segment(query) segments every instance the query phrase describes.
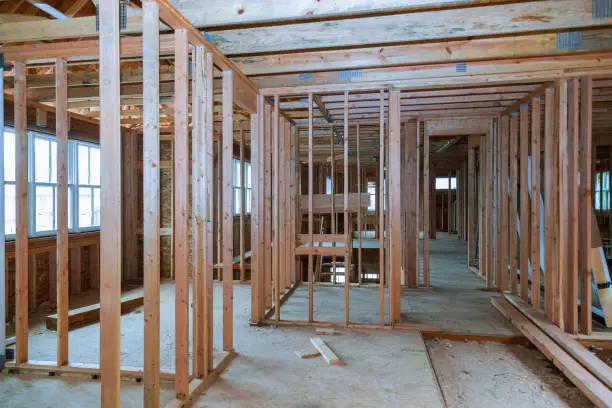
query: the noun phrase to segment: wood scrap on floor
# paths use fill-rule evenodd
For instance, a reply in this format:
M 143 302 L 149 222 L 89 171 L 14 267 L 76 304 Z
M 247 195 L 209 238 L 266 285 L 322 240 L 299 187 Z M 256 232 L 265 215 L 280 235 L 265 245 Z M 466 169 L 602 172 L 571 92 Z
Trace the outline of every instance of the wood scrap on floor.
M 69 330 L 91 324 L 99 322 L 100 318 L 100 303 L 70 310 L 68 313 L 69 325 Z M 137 309 L 143 305 L 144 301 L 144 296 L 140 294 L 135 296 L 127 296 L 121 299 L 121 314 L 127 314 Z M 46 326 L 48 330 L 57 330 L 57 314 L 46 316 Z
M 312 345 L 319 351 L 322 356 L 327 362 L 328 364 L 333 365 L 343 365 L 345 364 L 335 353 L 324 340 L 319 337 L 312 337 L 311 340 Z
M 296 350 L 295 353 L 300 359 L 307 359 L 319 357 L 322 356 L 320 352 L 311 348 L 307 348 L 303 350 Z

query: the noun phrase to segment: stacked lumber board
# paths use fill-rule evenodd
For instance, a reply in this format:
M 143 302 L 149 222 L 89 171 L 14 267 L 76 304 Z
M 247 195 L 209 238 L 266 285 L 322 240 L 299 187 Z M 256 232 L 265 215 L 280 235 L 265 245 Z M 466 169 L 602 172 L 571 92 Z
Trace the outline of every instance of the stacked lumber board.
M 612 379 L 612 369 L 603 363 L 595 356 L 590 353 L 568 335 L 564 333 L 557 327 L 553 329 L 554 324 L 548 321 L 540 312 L 513 296 L 506 297 L 494 297 L 490 300 L 493 306 L 513 324 L 578 388 L 598 407 L 612 407 L 612 389 L 609 384 Z
M 99 322 L 100 318 L 100 303 L 70 310 L 68 311 L 69 326 L 69 330 L 91 324 Z M 144 304 L 144 298 L 142 294 L 127 296 L 121 299 L 121 315 L 131 312 Z M 57 330 L 57 314 L 46 316 L 46 326 L 48 330 Z

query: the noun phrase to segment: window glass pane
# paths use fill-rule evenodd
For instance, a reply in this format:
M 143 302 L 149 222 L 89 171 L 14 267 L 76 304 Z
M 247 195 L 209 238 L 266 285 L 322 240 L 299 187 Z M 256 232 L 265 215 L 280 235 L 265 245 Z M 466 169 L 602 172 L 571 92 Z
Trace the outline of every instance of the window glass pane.
M 233 182 L 234 187 L 240 187 L 240 161 L 235 159 L 234 160 L 234 165 L 233 174 L 234 184 Z
M 449 178 L 447 177 L 438 177 L 440 178 L 436 178 L 436 190 L 448 190 L 449 188 Z M 457 189 L 456 188 L 456 179 L 457 178 L 453 177 L 450 180 L 450 186 L 451 190 Z
M 94 188 L 93 191 L 93 225 L 96 226 L 100 226 L 100 188 Z
M 4 171 L 5 181 L 15 181 L 15 136 L 13 132 L 4 131 Z
M 16 234 L 16 189 L 15 185 L 6 184 L 5 187 L 5 234 Z
M 326 187 L 325 185 L 326 190 L 326 194 L 331 194 L 332 192 L 332 181 L 330 177 L 326 177 Z
M 238 188 L 234 188 L 234 214 L 236 215 L 240 213 L 241 205 L 241 198 L 240 189 Z
M 600 208 L 601 210 L 600 203 L 600 194 L 595 194 L 595 209 L 599 210 Z
M 78 168 L 78 183 L 80 184 L 89 185 L 89 154 L 88 156 L 89 148 L 83 145 L 78 145 L 78 158 L 77 162 Z
M 54 140 L 50 142 L 51 156 L 51 172 L 50 177 L 51 183 L 56 183 L 57 181 L 57 144 Z
M 79 188 L 78 193 L 78 227 L 92 227 L 92 188 Z
M 100 149 L 91 147 L 90 150 L 90 185 L 100 185 Z
M 34 137 L 34 149 L 35 171 L 35 182 L 50 182 L 49 140 Z
M 245 168 L 246 172 L 245 179 L 245 184 L 247 188 L 250 188 L 252 186 L 251 181 L 251 165 L 250 163 L 246 163 Z
M 252 213 L 251 212 L 251 188 L 247 188 L 245 192 L 245 212 L 248 214 Z
M 35 212 L 36 232 L 47 231 L 53 230 L 54 226 L 54 188 L 50 186 L 36 186 Z

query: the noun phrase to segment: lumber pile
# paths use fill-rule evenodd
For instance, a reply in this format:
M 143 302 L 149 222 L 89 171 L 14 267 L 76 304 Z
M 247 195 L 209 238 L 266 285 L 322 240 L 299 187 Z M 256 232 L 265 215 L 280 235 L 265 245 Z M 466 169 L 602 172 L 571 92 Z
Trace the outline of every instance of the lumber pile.
M 578 388 L 598 407 L 612 407 L 612 391 L 610 384 L 612 377 L 612 369 L 605 365 L 552 323 L 548 321 L 541 313 L 516 297 L 508 296 L 507 299 L 502 297 L 495 297 L 491 299 L 492 305 L 513 324 Z
M 69 326 L 69 330 L 91 324 L 99 322 L 100 318 L 100 303 L 70 310 L 68 311 Z M 121 300 L 121 315 L 126 314 L 136 309 L 144 304 L 144 299 L 143 295 L 134 295 L 132 296 L 127 296 Z M 57 314 L 46 316 L 46 326 L 48 330 L 57 331 Z

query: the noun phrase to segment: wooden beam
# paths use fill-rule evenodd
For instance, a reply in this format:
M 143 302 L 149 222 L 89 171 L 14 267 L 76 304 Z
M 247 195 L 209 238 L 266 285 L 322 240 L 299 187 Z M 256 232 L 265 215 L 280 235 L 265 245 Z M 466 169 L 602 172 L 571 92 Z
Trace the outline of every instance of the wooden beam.
M 578 334 L 578 294 L 579 290 L 578 283 L 579 279 L 578 266 L 579 237 L 578 232 L 579 201 L 578 192 L 579 183 L 578 172 L 579 141 L 580 131 L 580 94 L 580 84 L 578 78 L 571 78 L 568 83 L 567 146 L 568 220 L 568 232 L 567 274 L 566 307 L 566 330 L 573 334 Z
M 430 178 L 429 138 L 429 130 L 426 121 L 424 125 L 423 150 L 423 233 L 423 269 L 424 285 L 429 288 L 430 284 L 430 265 L 429 248 L 430 230 L 432 226 L 435 231 L 435 225 L 430 225 L 430 204 L 431 202 L 430 197 L 431 193 L 430 190 L 432 182 Z
M 192 260 L 192 331 L 192 372 L 195 377 L 204 377 L 207 373 L 204 359 L 206 353 L 204 345 L 205 330 L 205 317 L 204 304 L 207 298 L 205 290 L 205 253 L 204 240 L 206 220 L 204 198 L 206 181 L 204 178 L 205 166 L 203 157 L 205 153 L 205 114 L 203 110 L 204 88 L 204 47 L 196 46 L 191 49 L 191 70 L 192 74 L 191 87 L 192 100 L 191 105 L 192 118 L 191 151 L 192 164 L 191 169 L 191 197 L 192 201 L 191 212 Z
M 419 227 L 417 214 L 418 198 L 418 189 L 419 185 L 417 159 L 418 161 L 419 127 L 419 121 L 406 121 L 405 126 L 407 127 L 406 140 L 406 181 L 403 186 L 407 193 L 406 196 L 407 207 L 406 220 L 406 244 L 407 251 L 406 255 L 407 277 L 406 284 L 410 287 L 417 287 L 418 283 L 419 266 L 417 262 L 417 252 L 419 244 Z
M 347 48 L 355 46 L 376 45 L 389 41 L 396 43 L 411 43 L 447 39 L 458 39 L 543 31 L 551 32 L 568 30 L 572 28 L 606 26 L 608 20 L 593 18 L 592 0 L 549 0 L 514 4 L 510 7 L 503 5 L 490 5 L 486 7 L 462 8 L 349 19 L 334 22 L 333 28 L 327 21 L 224 30 L 210 32 L 221 52 L 229 55 L 270 53 L 281 51 L 333 48 Z M 440 21 L 436 26 L 422 25 L 423 21 Z M 381 34 L 381 27 L 385 28 Z
M 0 322 L 6 322 L 7 287 L 6 280 L 7 274 L 5 240 L 5 201 L 0 199 Z M 4 157 L 4 139 L 5 121 L 4 114 L 0 116 L 0 157 Z M 0 166 L 0 196 L 5 197 L 5 181 L 4 166 Z M 5 351 L 7 347 L 0 346 L 0 370 L 4 370 L 6 359 Z M 0 345 L 6 344 L 6 324 L 0 324 Z M 3 58 L 0 58 L 0 77 L 4 77 L 4 63 Z M 0 98 L 0 112 L 4 112 L 4 98 Z M 4 82 L 0 83 L 0 94 L 4 95 Z M 53 260 L 50 257 L 50 262 Z
M 69 259 L 68 240 L 68 134 L 67 119 L 68 115 L 67 104 L 67 62 L 63 59 L 57 59 L 55 68 L 57 101 L 56 110 L 57 171 L 57 212 L 56 275 L 57 331 L 57 366 L 68 364 L 68 340 L 69 332 L 68 321 L 69 299 L 69 276 L 68 263 Z
M 175 101 L 174 162 L 174 202 L 173 209 L 174 213 L 173 232 L 175 291 L 175 375 L 175 398 L 181 400 L 186 398 L 189 394 L 189 223 L 188 210 L 189 196 L 188 192 L 189 176 L 189 125 L 188 121 L 189 87 L 189 32 L 183 28 L 175 31 L 175 88 L 176 92 Z
M 22 363 L 28 361 L 28 210 L 28 166 L 27 108 L 26 91 L 26 64 L 17 61 L 14 66 L 15 85 L 14 94 L 14 125 L 16 141 L 15 145 L 16 185 L 16 218 L 17 222 L 16 237 L 15 295 L 16 333 L 16 354 L 15 358 L 17 363 Z
M 213 350 L 214 346 L 213 329 L 214 325 L 213 316 L 213 291 L 214 287 L 213 278 L 213 230 L 214 208 L 214 173 L 213 169 L 214 163 L 213 132 L 213 77 L 214 69 L 212 52 L 207 52 L 205 56 L 204 71 L 204 88 L 202 105 L 201 109 L 204 113 L 205 141 L 204 174 L 205 180 L 203 193 L 206 221 L 206 228 L 202 242 L 205 253 L 205 275 L 203 292 L 206 298 L 204 305 L 204 323 L 205 329 L 203 342 L 204 352 L 204 364 L 207 375 L 213 375 L 214 371 L 214 355 Z
M 508 0 L 411 0 L 407 1 L 395 0 L 390 0 L 380 3 L 372 3 L 366 0 L 359 0 L 351 2 L 321 3 L 314 4 L 307 0 L 300 0 L 290 4 L 269 2 L 246 2 L 237 12 L 236 6 L 220 1 L 212 1 L 210 11 L 204 11 L 194 3 L 186 3 L 181 6 L 181 11 L 192 18 L 193 24 L 201 28 L 228 27 L 240 27 L 251 24 L 272 25 L 285 24 L 300 21 L 318 21 L 347 19 L 373 15 L 383 15 L 399 13 L 411 13 L 426 10 L 436 10 L 461 7 L 469 7 L 478 5 L 501 4 L 508 3 Z
M 278 238 L 279 230 L 279 175 L 277 170 L 272 172 L 272 189 L 271 193 L 272 197 L 271 220 L 272 218 L 272 242 L 271 246 L 272 252 L 272 278 L 274 282 L 273 298 L 273 302 L 275 309 L 275 320 L 280 322 L 280 292 L 279 237 Z M 272 120 L 272 141 L 271 146 L 272 152 L 272 169 L 279 169 L 279 131 L 280 121 L 279 112 L 280 104 L 279 97 L 275 95 L 274 100 Z
M 362 282 L 362 215 L 363 211 L 361 208 L 357 211 L 357 215 L 358 243 L 358 263 L 357 267 L 358 273 L 358 283 L 361 284 Z M 356 125 L 356 149 L 357 161 L 356 165 L 357 183 L 357 193 L 361 196 L 362 186 L 362 176 L 360 148 L 360 125 L 358 122 Z
M 246 212 L 245 207 L 246 196 L 245 179 L 245 138 L 244 131 L 240 129 L 240 138 L 239 153 L 241 174 L 239 175 L 240 179 L 240 197 L 241 195 L 240 203 L 239 230 L 239 246 L 240 268 L 240 281 L 243 282 L 246 280 L 245 255 L 245 212 Z
M 121 282 L 122 241 L 121 226 L 121 166 L 120 96 L 119 33 L 119 18 L 118 14 L 119 0 L 101 0 L 98 7 L 100 19 L 99 30 L 101 86 L 100 91 L 100 102 L 101 118 L 100 122 L 101 162 L 105 164 L 105 170 L 101 174 L 101 187 L 104 192 L 101 196 L 100 261 L 100 338 L 104 340 L 100 344 L 101 402 L 103 408 L 120 406 L 120 385 L 121 325 L 120 316 Z
M 385 197 L 383 193 L 386 189 L 382 188 L 383 183 L 386 178 L 385 173 L 385 160 L 386 156 L 385 149 L 385 120 L 384 109 L 385 95 L 382 89 L 379 93 L 379 106 L 380 110 L 379 127 L 379 167 L 378 171 L 379 175 L 377 183 L 377 192 L 378 202 L 377 206 L 379 219 L 378 233 L 379 243 L 379 305 L 380 325 L 385 326 L 385 276 L 386 272 L 385 263 L 385 219 L 384 215 L 385 201 Z
M 287 73 L 341 70 L 355 70 L 391 66 L 413 66 L 418 60 L 418 64 L 436 64 L 452 62 L 466 62 L 470 64 L 477 61 L 510 58 L 528 58 L 546 55 L 551 57 L 598 50 L 609 50 L 612 45 L 609 40 L 610 30 L 605 29 L 582 31 L 582 45 L 578 48 L 566 49 L 557 47 L 557 33 L 543 33 L 486 38 L 474 38 L 450 41 L 442 41 L 400 45 L 360 47 L 360 48 L 323 50 L 305 52 L 301 51 L 277 54 L 233 57 L 232 60 L 249 76 Z
M 151 0 L 146 0 L 142 2 L 143 14 L 143 83 L 147 85 L 143 89 L 143 248 L 144 310 L 145 315 L 144 334 L 147 341 L 144 342 L 144 404 L 146 408 L 159 407 L 160 381 L 160 235 L 160 174 L 159 163 L 160 159 L 159 112 L 159 11 L 157 3 Z
M 252 113 L 256 113 L 256 108 L 257 88 L 250 79 L 245 76 L 235 64 L 226 57 L 223 52 L 218 49 L 214 43 L 207 38 L 198 30 L 191 23 L 169 0 L 156 0 L 160 6 L 160 17 L 163 21 L 174 29 L 183 29 L 187 30 L 190 40 L 205 47 L 208 51 L 212 53 L 214 64 L 222 70 L 230 70 L 234 72 L 234 78 L 232 82 L 233 87 L 238 86 L 238 88 L 233 89 L 231 93 L 235 94 L 234 102 L 239 104 Z M 248 99 L 248 103 L 243 103 L 244 99 Z
M 233 335 L 233 270 L 232 266 L 234 254 L 233 253 L 233 214 L 232 207 L 234 189 L 233 188 L 233 162 L 232 158 L 233 154 L 233 85 L 234 73 L 230 70 L 223 70 L 223 154 L 223 193 L 223 266 L 223 349 L 227 351 L 232 351 L 234 346 Z
M 313 155 L 313 95 L 311 92 L 308 96 L 308 230 L 310 246 L 312 248 L 314 247 L 313 234 Z M 314 295 L 313 290 L 313 256 L 309 254 L 308 259 L 308 321 L 310 322 L 314 321 L 313 310 Z
M 541 179 L 541 168 L 540 164 L 541 152 L 540 144 L 541 136 L 541 97 L 535 97 L 531 103 L 531 225 L 530 229 L 531 239 L 531 249 L 530 253 L 531 259 L 531 303 L 533 307 L 539 310 L 541 303 L 541 263 L 540 259 L 541 251 L 541 219 L 540 215 Z
M 389 266 L 389 297 L 390 301 L 389 318 L 390 325 L 393 325 L 401 320 L 401 301 L 400 284 L 401 262 L 401 226 L 399 222 L 401 218 L 401 182 L 400 178 L 401 164 L 401 130 L 400 115 L 399 111 L 400 103 L 400 91 L 395 89 L 389 90 L 389 104 L 390 108 L 389 117 L 389 212 L 390 263 Z
M 475 215 L 477 206 L 476 203 L 477 198 L 476 189 L 476 150 L 473 148 L 468 148 L 468 194 L 467 198 L 468 216 L 468 226 L 467 230 L 468 238 L 467 249 L 468 255 L 468 259 L 467 263 L 468 267 L 474 265 L 475 245 L 475 225 L 476 219 Z M 427 206 L 427 202 L 424 195 L 423 206 Z M 423 223 L 428 219 L 423 214 L 423 216 Z M 424 230 L 423 239 L 425 243 L 426 235 Z M 426 186 L 425 181 L 423 183 L 423 189 Z
M 263 96 L 258 96 L 258 106 L 256 115 L 251 115 L 251 147 L 250 145 L 252 169 L 251 212 L 251 283 L 252 291 L 251 314 L 251 322 L 260 322 L 264 317 L 265 311 L 264 296 L 264 253 L 263 202 L 264 182 L 263 173 L 264 157 L 263 134 L 264 104 L 265 102 Z
M 558 143 L 557 157 L 558 171 L 558 196 L 553 196 L 557 202 L 559 210 L 557 223 L 558 227 L 558 273 L 556 281 L 558 289 L 555 294 L 555 323 L 564 330 L 567 325 L 566 293 L 568 282 L 568 278 L 567 274 L 568 268 L 570 244 L 569 243 L 569 195 L 570 193 L 568 171 L 569 171 L 568 140 L 568 80 L 560 80 L 558 84 L 558 97 L 556 103 L 556 131 Z
M 509 253 L 510 275 L 510 291 L 513 295 L 518 293 L 518 277 L 517 273 L 518 259 L 517 241 L 518 201 L 517 181 L 518 175 L 518 117 L 517 113 L 512 113 L 510 117 L 509 154 L 510 163 L 509 166 L 510 175 L 509 194 L 509 227 L 508 231 L 509 239 Z
M 351 265 L 352 229 L 349 225 L 349 209 L 348 205 L 349 199 L 349 155 L 348 151 L 349 141 L 349 109 L 348 105 L 349 91 L 344 91 L 344 111 L 343 148 L 343 159 L 344 165 L 343 178 L 344 182 L 343 191 L 344 198 L 343 203 L 343 225 L 345 240 L 344 244 L 345 256 L 344 285 L 345 320 L 345 324 L 348 325 L 350 320 L 350 308 L 349 299 L 350 287 Z
M 529 147 L 530 143 L 529 138 L 529 105 L 525 103 L 520 106 L 520 117 L 519 121 L 520 125 L 520 181 L 519 185 L 520 189 L 519 193 L 520 205 L 520 233 L 519 237 L 520 245 L 520 295 L 523 300 L 528 301 L 529 297 L 529 265 L 530 243 L 530 224 L 529 219 L 530 213 L 529 190 Z
M 592 275 L 590 259 L 591 245 L 591 235 L 592 193 L 591 188 L 592 184 L 591 160 L 593 148 L 592 143 L 592 126 L 593 82 L 591 77 L 583 77 L 581 81 L 580 102 L 580 124 L 579 147 L 579 227 L 578 270 L 581 289 L 580 294 L 581 307 L 580 314 L 580 331 L 584 334 L 591 334 L 592 330 Z
M 557 219 L 556 202 L 555 198 L 557 190 L 556 148 L 557 144 L 554 134 L 555 112 L 554 99 L 555 101 L 555 89 L 551 87 L 547 89 L 545 93 L 544 140 L 544 170 L 545 224 L 545 264 L 544 268 L 545 276 L 545 309 L 547 317 L 554 321 L 554 302 L 557 271 L 557 263 L 556 259 L 557 249 Z
M 499 231 L 498 267 L 497 278 L 498 276 L 497 285 L 502 292 L 508 290 L 508 270 L 509 266 L 508 251 L 508 246 L 509 238 L 508 234 L 509 228 L 509 207 L 508 190 L 509 170 L 508 166 L 509 160 L 509 116 L 502 116 L 500 120 L 500 135 L 499 139 L 500 161 L 499 165 L 500 169 L 499 173 L 500 179 L 498 182 L 500 204 L 499 207 L 500 216 Z

